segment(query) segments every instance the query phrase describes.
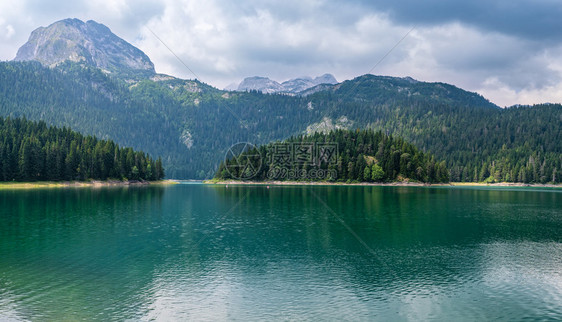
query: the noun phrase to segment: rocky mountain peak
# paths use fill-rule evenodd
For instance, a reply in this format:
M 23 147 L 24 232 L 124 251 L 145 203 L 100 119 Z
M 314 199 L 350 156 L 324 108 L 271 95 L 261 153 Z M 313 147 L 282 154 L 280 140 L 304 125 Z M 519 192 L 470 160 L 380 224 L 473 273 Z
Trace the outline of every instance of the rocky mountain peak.
M 69 60 L 77 62 L 83 62 L 89 65 L 103 69 L 110 72 L 133 71 L 146 71 L 154 73 L 154 66 L 147 55 L 121 38 L 112 33 L 110 29 L 104 25 L 91 20 L 84 22 L 78 19 L 65 19 L 44 27 L 38 28 L 32 32 L 28 40 L 18 51 L 14 61 L 26 61 L 33 60 L 38 61 L 47 66 L 54 66 L 64 61 Z
M 308 89 L 321 84 L 336 84 L 338 83 L 334 76 L 330 74 L 326 74 L 313 78 L 308 76 L 304 76 L 296 78 L 280 83 L 265 77 L 261 77 L 257 76 L 245 78 L 239 85 L 237 89 L 239 91 L 257 90 L 266 93 L 282 93 L 297 94 Z
M 247 77 L 240 83 L 238 87 L 238 91 L 246 91 L 255 90 L 260 91 L 264 93 L 273 93 L 280 92 L 282 89 L 281 85 L 277 82 L 266 77 L 255 76 L 253 77 Z

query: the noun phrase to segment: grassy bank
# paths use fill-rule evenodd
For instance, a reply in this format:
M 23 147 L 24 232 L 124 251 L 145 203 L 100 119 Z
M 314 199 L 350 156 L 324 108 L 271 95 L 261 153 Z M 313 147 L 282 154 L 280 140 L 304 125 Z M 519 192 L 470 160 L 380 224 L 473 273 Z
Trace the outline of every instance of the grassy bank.
M 516 183 L 508 182 L 492 183 L 488 183 L 480 182 L 482 183 L 464 182 L 452 182 L 454 183 L 450 183 L 450 185 L 455 186 L 467 186 L 467 187 L 471 186 L 486 187 L 484 186 L 497 187 L 536 187 L 557 188 L 562 188 L 562 184 L 538 184 Z
M 176 184 L 177 182 L 170 180 L 148 181 L 139 182 L 137 181 L 127 181 L 111 180 L 103 181 L 94 180 L 90 181 L 48 181 L 26 182 L 0 182 L 0 190 L 13 189 L 24 189 L 47 188 L 83 187 L 94 187 L 117 186 L 133 186 L 156 185 Z

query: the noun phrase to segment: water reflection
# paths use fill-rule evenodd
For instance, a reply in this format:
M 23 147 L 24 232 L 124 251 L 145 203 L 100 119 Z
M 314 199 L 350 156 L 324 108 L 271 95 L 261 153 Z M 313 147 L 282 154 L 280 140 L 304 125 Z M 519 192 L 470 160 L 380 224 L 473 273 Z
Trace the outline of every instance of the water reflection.
M 169 187 L 0 191 L 0 318 L 31 319 L 158 319 L 162 320 L 289 319 L 329 320 L 342 318 L 355 320 L 390 319 L 479 319 L 537 317 L 562 318 L 562 311 L 554 305 L 561 301 L 562 223 L 562 193 L 546 191 L 508 191 L 468 189 L 397 187 L 342 187 L 338 186 L 292 187 L 178 185 Z M 341 223 L 340 218 L 352 230 L 353 234 Z M 492 304 L 501 302 L 501 310 Z

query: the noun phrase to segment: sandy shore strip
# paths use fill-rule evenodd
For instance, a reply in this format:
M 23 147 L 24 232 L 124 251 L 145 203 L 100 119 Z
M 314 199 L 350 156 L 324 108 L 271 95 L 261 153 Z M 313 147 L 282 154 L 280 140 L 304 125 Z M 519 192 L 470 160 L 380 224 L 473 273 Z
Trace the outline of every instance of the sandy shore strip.
M 416 182 L 402 182 L 380 183 L 372 183 L 366 182 L 354 183 L 332 182 L 314 182 L 292 181 L 244 181 L 230 180 L 220 181 L 208 180 L 203 182 L 204 184 L 227 185 L 318 185 L 351 186 L 393 186 L 432 187 L 448 186 L 469 187 L 529 187 L 552 188 L 562 188 L 562 184 L 536 184 L 514 183 L 475 183 L 467 182 L 469 183 L 462 182 L 440 183 L 435 184 Z

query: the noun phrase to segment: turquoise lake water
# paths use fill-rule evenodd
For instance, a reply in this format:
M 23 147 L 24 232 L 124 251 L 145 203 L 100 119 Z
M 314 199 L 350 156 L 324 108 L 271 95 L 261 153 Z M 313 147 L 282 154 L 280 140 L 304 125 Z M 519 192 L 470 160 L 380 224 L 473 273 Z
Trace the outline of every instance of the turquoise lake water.
M 404 321 L 562 320 L 562 189 L 334 186 L 216 186 L 197 184 L 181 184 L 169 186 L 42 189 L 0 191 L 0 320 L 120 320 L 223 320 Z

